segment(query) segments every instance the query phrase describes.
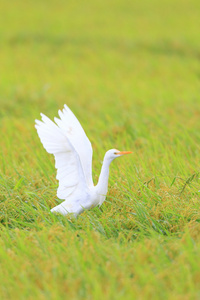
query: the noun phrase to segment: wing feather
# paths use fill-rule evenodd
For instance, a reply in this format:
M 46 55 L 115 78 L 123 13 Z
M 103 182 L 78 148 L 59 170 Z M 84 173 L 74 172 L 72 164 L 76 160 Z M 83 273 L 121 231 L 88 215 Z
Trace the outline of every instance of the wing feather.
M 92 173 L 92 153 L 93 153 L 91 144 L 82 127 L 78 120 L 72 112 L 67 106 L 65 103 L 63 111 L 59 110 L 58 112 L 60 119 L 56 118 L 55 119 L 56 124 L 61 128 L 73 146 L 79 156 L 84 175 L 88 186 L 93 186 Z
M 44 147 L 48 153 L 54 154 L 55 160 L 55 166 L 57 170 L 57 174 L 56 178 L 59 182 L 57 193 L 58 198 L 65 199 L 76 192 L 79 188 L 85 188 L 90 185 L 93 184 L 91 172 L 92 164 L 92 147 L 85 133 L 77 119 L 66 105 L 64 110 L 59 112 L 60 119 L 55 119 L 56 124 L 43 114 L 41 114 L 42 118 L 42 121 L 36 120 L 36 128 L 40 139 Z M 87 151 L 88 153 L 86 158 Z

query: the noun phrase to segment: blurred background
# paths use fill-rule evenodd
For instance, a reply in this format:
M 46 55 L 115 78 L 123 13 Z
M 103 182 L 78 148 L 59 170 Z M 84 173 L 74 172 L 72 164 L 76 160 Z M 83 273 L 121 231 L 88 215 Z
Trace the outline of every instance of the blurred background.
M 175 105 L 181 107 L 192 100 L 197 102 L 199 98 L 200 58 L 200 37 L 199 33 L 200 23 L 200 4 L 199 0 L 128 1 L 117 0 L 113 1 L 64 1 L 60 0 L 26 1 L 1 1 L 0 24 L 0 62 L 1 68 L 0 89 L 1 115 L 13 111 L 17 116 L 24 117 L 33 110 L 48 110 L 52 106 L 61 107 L 65 102 L 71 106 L 82 106 L 83 110 L 91 110 L 99 113 L 104 104 L 103 112 L 115 105 L 127 109 L 131 105 L 153 105 L 163 101 L 171 104 L 167 107 Z
M 200 104 L 199 100 L 200 84 L 200 2 L 196 0 L 130 1 L 126 0 L 104 1 L 73 1 L 51 0 L 45 1 L 18 0 L 14 1 L 1 1 L 0 20 L 0 113 L 2 130 L 14 144 L 19 144 L 19 139 L 14 137 L 18 131 L 27 130 L 23 135 L 30 135 L 30 140 L 37 138 L 34 128 L 34 120 L 42 112 L 53 118 L 65 102 L 78 117 L 93 143 L 94 148 L 102 148 L 102 156 L 107 147 L 143 149 L 153 147 L 153 139 L 159 139 L 164 147 L 172 140 L 182 139 L 179 149 L 187 147 L 188 141 L 185 137 L 191 135 L 193 140 L 199 141 L 199 124 Z M 193 148 L 193 155 L 198 155 Z

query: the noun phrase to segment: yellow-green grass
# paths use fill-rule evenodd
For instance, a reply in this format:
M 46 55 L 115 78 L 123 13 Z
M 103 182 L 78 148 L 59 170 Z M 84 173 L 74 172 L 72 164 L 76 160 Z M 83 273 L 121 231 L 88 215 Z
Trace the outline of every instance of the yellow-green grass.
M 196 0 L 110 1 L 3 1 L 1 2 L 0 19 L 0 123 L 1 133 L 0 168 L 0 299 L 199 299 L 200 295 L 200 199 L 199 195 L 200 117 L 200 35 L 200 2 Z M 108 196 L 102 207 L 86 211 L 76 219 L 50 214 L 50 208 L 61 202 L 56 197 L 57 184 L 53 157 L 44 151 L 34 127 L 34 122 L 41 112 L 53 118 L 66 102 L 79 119 L 93 145 L 93 177 L 96 184 L 105 151 L 113 147 L 123 150 L 132 150 L 133 154 L 116 160 L 111 164 Z

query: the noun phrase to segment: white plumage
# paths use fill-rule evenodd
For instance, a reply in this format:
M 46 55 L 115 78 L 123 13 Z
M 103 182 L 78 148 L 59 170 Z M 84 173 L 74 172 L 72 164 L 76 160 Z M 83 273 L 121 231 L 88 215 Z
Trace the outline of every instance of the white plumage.
M 102 204 L 105 199 L 107 192 L 109 172 L 109 166 L 112 160 L 115 158 L 125 154 L 132 153 L 129 151 L 121 151 L 114 149 L 112 149 L 106 152 L 103 163 L 98 183 L 95 187 L 92 178 L 92 148 L 91 144 L 78 120 L 69 108 L 65 104 L 62 112 L 60 109 L 58 113 L 60 118 L 61 119 L 55 118 L 55 123 L 43 114 L 41 113 L 42 121 L 36 120 L 36 128 L 40 139 L 44 147 L 48 153 L 54 154 L 55 160 L 55 166 L 57 170 L 57 175 L 56 177 L 59 182 L 59 186 L 57 192 L 57 197 L 65 201 L 50 210 L 53 212 L 58 212 L 64 215 L 72 213 L 76 216 L 86 209 Z

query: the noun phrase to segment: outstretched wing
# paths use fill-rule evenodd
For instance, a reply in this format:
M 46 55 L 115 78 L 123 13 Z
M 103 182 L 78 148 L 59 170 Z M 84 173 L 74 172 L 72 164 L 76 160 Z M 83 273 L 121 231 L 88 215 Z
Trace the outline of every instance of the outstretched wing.
M 58 113 L 60 118 L 61 119 L 55 118 L 54 119 L 57 124 L 63 131 L 74 148 L 80 159 L 81 164 L 86 181 L 88 185 L 89 186 L 93 186 L 92 173 L 92 153 L 93 153 L 91 144 L 82 127 L 78 120 L 65 103 L 63 111 L 59 110 Z
M 59 187 L 57 193 L 58 198 L 62 199 L 66 199 L 69 195 L 74 194 L 77 189 L 84 188 L 93 184 L 91 172 L 92 160 L 92 147 L 80 124 L 76 118 L 66 106 L 63 112 L 59 111 L 62 120 L 56 119 L 58 126 L 47 117 L 41 113 L 42 121 L 36 120 L 36 128 L 41 141 L 47 152 L 54 154 L 55 158 L 55 165 L 57 169 L 57 175 L 56 177 L 59 181 Z M 82 164 L 83 157 L 87 160 Z M 88 150 L 88 156 L 83 156 L 87 152 Z M 79 146 L 79 152 L 75 149 Z M 69 119 L 67 122 L 66 119 L 69 115 Z M 83 149 L 82 157 L 80 153 Z

